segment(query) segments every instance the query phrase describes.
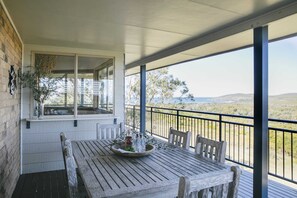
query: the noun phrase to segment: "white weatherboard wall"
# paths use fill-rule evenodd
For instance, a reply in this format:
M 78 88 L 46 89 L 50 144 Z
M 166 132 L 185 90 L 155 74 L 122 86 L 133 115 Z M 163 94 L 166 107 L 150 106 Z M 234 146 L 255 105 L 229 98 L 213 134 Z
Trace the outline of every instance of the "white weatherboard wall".
M 97 50 L 79 49 L 60 47 L 32 45 L 24 45 L 24 65 L 26 66 L 31 65 L 32 52 L 45 52 L 61 54 L 67 54 L 71 53 L 80 55 L 107 56 L 115 57 L 114 90 L 114 115 L 82 115 L 75 118 L 73 117 L 58 117 L 51 119 L 44 118 L 43 120 L 30 120 L 30 129 L 26 128 L 26 119 L 30 118 L 31 101 L 30 96 L 30 92 L 26 89 L 22 89 L 22 123 L 21 127 L 22 141 L 22 174 L 29 173 L 64 169 L 62 154 L 59 136 L 60 132 L 64 132 L 69 139 L 74 140 L 81 140 L 96 139 L 96 123 L 113 123 L 116 117 L 117 123 L 124 121 L 124 62 L 122 53 Z M 74 127 L 74 120 L 77 120 L 77 127 Z
M 27 123 L 23 122 L 22 127 L 22 166 L 23 174 L 26 173 L 40 172 L 54 170 L 64 169 L 61 147 L 59 136 L 60 132 L 65 132 L 67 138 L 74 140 L 79 140 L 96 139 L 96 123 L 113 123 L 113 118 L 110 118 L 94 120 L 77 120 L 77 127 L 74 127 L 74 122 L 70 120 L 52 121 L 30 121 L 30 129 L 26 129 L 26 124 Z

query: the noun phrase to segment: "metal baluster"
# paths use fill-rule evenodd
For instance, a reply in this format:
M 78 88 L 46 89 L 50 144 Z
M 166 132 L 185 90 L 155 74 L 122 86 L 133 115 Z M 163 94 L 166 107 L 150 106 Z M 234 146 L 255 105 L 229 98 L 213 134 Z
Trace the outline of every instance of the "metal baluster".
M 153 134 L 153 107 L 151 107 L 151 137 Z
M 229 141 L 228 145 L 229 143 L 229 159 L 231 159 L 231 137 L 230 124 L 228 124 L 228 129 L 229 137 L 228 141 L 229 139 L 228 143 Z
M 136 112 L 135 114 L 135 104 L 133 107 L 133 128 L 135 131 L 135 125 L 136 121 L 135 118 L 136 120 L 135 116 Z
M 179 124 L 180 126 L 179 119 L 179 110 L 177 110 L 177 117 L 176 115 L 177 121 L 176 120 L 177 124 L 177 130 L 179 130 Z
M 239 156 L 237 156 L 238 158 L 238 162 L 240 162 L 240 127 L 238 124 L 237 128 L 238 140 L 237 145 L 238 149 L 237 153 L 238 151 L 237 155 Z
M 291 131 L 291 180 L 293 180 L 293 175 L 294 177 L 293 173 L 294 169 L 293 168 L 293 134 Z
M 232 124 L 233 128 L 233 160 L 235 160 L 235 155 L 236 157 L 235 152 L 235 140 L 236 142 L 235 137 L 235 126 L 236 125 Z
M 209 121 L 208 122 L 208 128 L 210 131 L 212 141 L 214 139 L 212 138 L 216 138 L 214 137 L 213 136 L 212 123 L 212 121 Z M 209 126 L 209 122 L 210 122 L 210 128 Z
M 245 164 L 245 130 L 246 126 L 243 126 L 243 164 Z
M 275 134 L 275 174 L 277 174 L 277 135 L 276 130 L 274 130 Z
M 268 173 L 270 173 L 270 131 L 268 128 Z
M 222 115 L 219 115 L 219 141 L 222 141 Z M 226 142 L 226 139 L 225 140 Z
M 283 148 L 282 151 L 283 149 L 283 177 L 285 177 L 285 135 L 283 130 L 282 132 L 282 134 L 283 138 L 282 136 L 283 142 L 283 146 L 282 144 Z
M 251 127 L 250 126 L 248 131 L 249 133 L 249 166 L 251 166 Z

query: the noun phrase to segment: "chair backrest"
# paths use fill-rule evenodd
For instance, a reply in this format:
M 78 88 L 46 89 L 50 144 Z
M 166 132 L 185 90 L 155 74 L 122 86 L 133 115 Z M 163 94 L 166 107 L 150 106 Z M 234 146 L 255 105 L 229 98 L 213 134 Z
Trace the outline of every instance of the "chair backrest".
M 97 139 L 101 139 L 110 140 L 115 139 L 119 137 L 123 131 L 123 123 L 117 124 L 102 124 L 98 123 L 97 126 Z
M 229 198 L 236 198 L 238 194 L 238 189 L 241 171 L 239 167 L 237 166 L 232 166 L 231 169 L 232 173 L 221 177 L 220 180 L 217 180 L 210 178 L 214 176 L 209 176 L 208 180 L 216 183 L 216 185 L 212 185 L 211 183 L 205 182 L 201 182 L 201 178 L 199 179 L 192 179 L 192 180 L 188 177 L 182 176 L 179 181 L 178 198 L 187 198 L 194 197 L 193 194 L 196 197 L 208 197 L 210 187 L 213 191 L 212 192 L 212 197 Z
M 65 142 L 67 138 L 66 137 L 64 133 L 62 131 L 60 134 L 61 147 L 63 158 L 65 171 L 66 169 L 66 164 L 64 152 Z
M 182 148 L 189 149 L 190 144 L 191 132 L 187 131 L 188 132 L 184 132 L 176 130 L 171 127 L 170 126 L 168 141 L 169 144 L 172 144 Z
M 63 153 L 65 158 L 66 170 L 66 177 L 68 182 L 69 194 L 70 198 L 78 197 L 78 183 L 77 176 L 76 167 L 72 151 L 72 147 L 71 142 L 68 138 L 65 142 L 64 151 Z
M 207 158 L 212 160 L 216 162 L 224 163 L 225 162 L 226 148 L 226 142 L 222 141 L 217 141 L 201 137 L 202 136 L 198 135 L 197 136 L 196 140 L 195 153 L 201 157 Z
M 66 139 L 65 142 L 64 148 L 67 148 L 67 152 L 69 152 L 65 154 L 68 154 L 69 156 L 73 156 L 72 148 L 72 144 L 70 139 Z

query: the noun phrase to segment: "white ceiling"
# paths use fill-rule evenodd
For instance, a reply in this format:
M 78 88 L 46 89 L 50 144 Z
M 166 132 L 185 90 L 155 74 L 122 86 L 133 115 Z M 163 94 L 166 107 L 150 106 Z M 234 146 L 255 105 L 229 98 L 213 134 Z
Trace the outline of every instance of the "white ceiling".
M 34 44 L 96 49 L 124 52 L 127 66 L 132 69 L 127 73 L 133 73 L 139 71 L 132 68 L 140 63 L 149 62 L 146 67 L 150 69 L 178 62 L 201 57 L 252 44 L 252 30 L 247 30 L 266 23 L 271 26 L 269 35 L 271 39 L 291 34 L 297 32 L 295 22 L 297 9 L 290 9 L 291 5 L 295 6 L 297 0 L 188 0 L 61 0 L 3 0 L 25 44 Z M 289 15 L 281 21 L 271 22 Z

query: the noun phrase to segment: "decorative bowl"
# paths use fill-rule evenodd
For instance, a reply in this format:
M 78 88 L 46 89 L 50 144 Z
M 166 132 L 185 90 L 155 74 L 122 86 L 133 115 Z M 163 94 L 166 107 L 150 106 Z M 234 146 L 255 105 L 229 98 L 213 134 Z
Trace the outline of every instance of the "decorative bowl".
M 154 152 L 155 147 L 154 145 L 148 144 L 146 146 L 146 151 L 142 152 L 133 152 L 124 150 L 122 145 L 116 144 L 111 146 L 111 151 L 112 151 L 117 155 L 127 157 L 141 157 L 149 155 Z

